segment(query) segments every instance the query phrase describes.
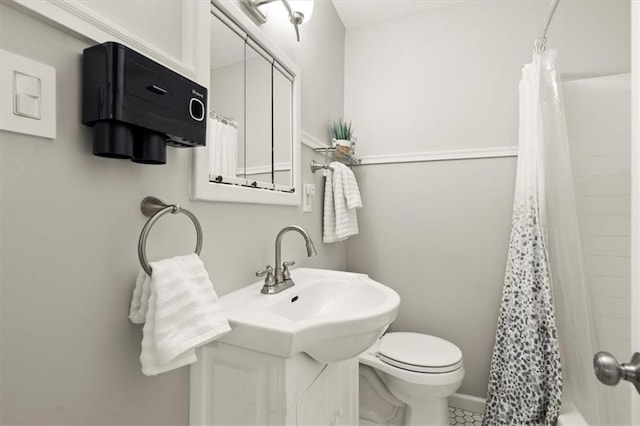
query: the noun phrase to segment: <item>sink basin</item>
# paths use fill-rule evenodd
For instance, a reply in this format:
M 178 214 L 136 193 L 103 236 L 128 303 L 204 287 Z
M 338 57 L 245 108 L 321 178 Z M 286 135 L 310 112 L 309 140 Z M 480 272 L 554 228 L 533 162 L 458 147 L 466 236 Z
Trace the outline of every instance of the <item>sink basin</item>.
M 265 295 L 260 293 L 263 282 L 258 282 L 221 297 L 220 302 L 232 328 L 231 332 L 222 337 L 219 341 L 253 350 L 287 358 L 303 352 L 322 363 L 331 363 L 353 358 L 371 346 L 384 330 L 397 316 L 400 299 L 395 291 L 371 279 L 367 275 L 320 269 L 299 268 L 291 271 L 292 278 L 296 285 L 275 295 Z

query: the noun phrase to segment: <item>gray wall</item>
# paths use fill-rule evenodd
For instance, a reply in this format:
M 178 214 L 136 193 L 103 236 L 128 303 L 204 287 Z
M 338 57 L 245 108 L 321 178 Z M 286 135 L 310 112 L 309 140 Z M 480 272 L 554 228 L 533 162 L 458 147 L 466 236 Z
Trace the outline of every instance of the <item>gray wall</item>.
M 220 203 L 192 202 L 187 198 L 190 173 L 188 150 L 169 149 L 167 166 L 148 166 L 92 156 L 90 129 L 80 124 L 80 54 L 89 44 L 0 3 L 0 47 L 53 66 L 57 71 L 57 137 L 54 141 L 0 131 L 1 349 L 0 411 L 2 424 L 164 424 L 175 425 L 188 423 L 188 368 L 184 368 L 149 379 L 141 374 L 139 362 L 141 327 L 130 324 L 127 317 L 132 287 L 139 267 L 136 252 L 137 238 L 146 220 L 138 210 L 141 199 L 151 194 L 188 208 L 200 218 L 205 234 L 202 258 L 220 295 L 255 281 L 254 271 L 273 261 L 273 242 L 278 229 L 293 222 L 309 229 L 320 255 L 307 261 L 301 238 L 286 237 L 282 255 L 308 266 L 345 269 L 345 244 L 325 246 L 321 243 L 321 191 L 316 191 L 313 214 L 303 214 L 301 208 Z M 342 73 L 343 61 L 328 62 L 322 53 L 317 57 L 300 51 L 303 46 L 288 47 L 306 77 L 302 89 L 306 105 L 319 104 L 319 114 L 308 107 L 303 109 L 302 128 L 322 138 L 328 116 L 343 115 L 342 83 L 333 85 L 333 75 Z M 189 220 L 182 216 L 169 216 L 158 222 L 148 239 L 149 258 L 156 259 L 189 252 L 194 248 L 194 233 Z M 318 2 L 314 25 L 304 28 L 305 43 L 323 44 L 324 52 L 342 52 L 344 29 L 329 2 Z M 303 166 L 303 181 L 321 184 L 321 176 L 312 175 Z M 315 154 L 308 148 L 302 147 L 302 165 L 308 164 Z
M 399 318 L 392 326 L 392 330 L 418 331 L 438 335 L 455 343 L 463 350 L 466 375 L 459 392 L 484 397 L 494 339 L 498 305 L 502 289 L 509 234 L 516 164 L 515 157 L 404 164 L 371 165 L 355 168 L 362 190 L 364 208 L 359 212 L 360 234 L 347 242 L 347 270 L 367 273 L 398 291 L 402 299 Z M 472 1 L 385 22 L 348 29 L 346 40 L 345 114 L 354 121 L 358 139 L 358 154 L 362 156 L 481 148 L 516 145 L 518 124 L 518 83 L 522 66 L 531 60 L 532 48 L 545 16 L 549 2 Z M 548 34 L 548 46 L 558 49 L 560 68 L 565 78 L 628 72 L 630 68 L 630 3 L 626 1 L 561 2 Z
M 460 392 L 483 397 L 486 390 L 489 358 L 492 346 L 506 258 L 516 163 L 510 158 L 493 159 L 369 166 L 356 169 L 364 206 L 359 212 L 360 235 L 349 239 L 347 245 L 347 270 L 367 273 L 373 278 L 395 289 L 401 296 L 400 314 L 390 330 L 420 332 L 443 337 L 459 346 L 463 352 L 466 375 Z

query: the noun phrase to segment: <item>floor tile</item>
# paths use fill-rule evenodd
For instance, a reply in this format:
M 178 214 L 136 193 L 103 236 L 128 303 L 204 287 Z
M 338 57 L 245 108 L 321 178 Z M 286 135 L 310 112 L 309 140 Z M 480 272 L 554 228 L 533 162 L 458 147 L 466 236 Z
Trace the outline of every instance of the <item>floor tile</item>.
M 478 413 L 454 407 L 449 407 L 449 422 L 450 426 L 482 426 L 483 417 L 483 413 Z

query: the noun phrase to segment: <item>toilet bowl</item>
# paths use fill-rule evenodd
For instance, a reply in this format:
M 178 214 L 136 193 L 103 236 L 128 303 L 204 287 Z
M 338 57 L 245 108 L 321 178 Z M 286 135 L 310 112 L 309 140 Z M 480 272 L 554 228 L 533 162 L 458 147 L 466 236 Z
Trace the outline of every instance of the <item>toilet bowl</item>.
M 402 332 L 392 332 L 385 335 L 359 356 L 360 370 L 361 418 L 368 424 L 429 425 L 445 426 L 449 424 L 447 397 L 453 394 L 459 387 L 464 376 L 462 353 L 458 347 L 444 339 L 420 333 Z M 397 419 L 396 410 L 404 407 L 404 421 Z M 371 401 L 377 397 L 379 401 Z

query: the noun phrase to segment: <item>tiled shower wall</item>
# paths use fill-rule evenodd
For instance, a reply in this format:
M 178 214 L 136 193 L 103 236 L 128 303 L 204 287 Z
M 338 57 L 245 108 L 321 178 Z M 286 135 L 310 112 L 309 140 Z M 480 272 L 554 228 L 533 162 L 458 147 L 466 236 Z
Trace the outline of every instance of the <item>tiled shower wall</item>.
M 592 296 L 595 319 L 599 325 L 601 350 L 609 351 L 621 362 L 628 362 L 631 356 L 630 333 L 630 166 L 631 137 L 630 132 L 630 74 L 610 76 L 565 82 L 563 88 L 574 175 L 577 207 L 582 235 L 587 276 Z M 627 386 L 625 382 L 614 390 L 618 413 L 629 413 Z M 625 418 L 618 418 L 619 423 L 628 424 Z

